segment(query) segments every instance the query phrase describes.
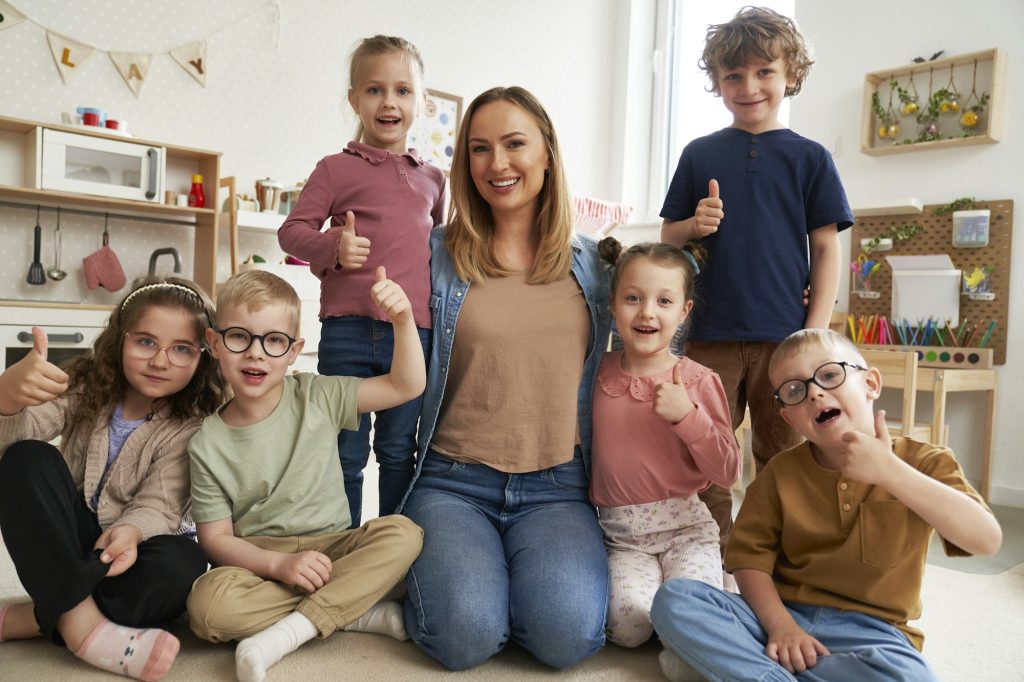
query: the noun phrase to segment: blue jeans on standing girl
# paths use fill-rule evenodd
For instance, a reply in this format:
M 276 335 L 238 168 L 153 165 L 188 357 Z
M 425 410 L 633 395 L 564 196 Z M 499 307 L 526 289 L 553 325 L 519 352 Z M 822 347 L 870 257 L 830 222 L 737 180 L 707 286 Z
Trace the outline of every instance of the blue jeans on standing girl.
M 392 361 L 394 337 L 392 323 L 359 316 L 323 318 L 318 363 L 319 374 L 366 378 L 389 373 Z M 416 431 L 422 400 L 422 396 L 395 407 L 377 412 L 373 421 L 373 447 L 380 470 L 379 481 L 379 516 L 394 513 L 412 480 L 416 461 Z M 363 471 L 369 459 L 371 420 L 370 413 L 360 416 L 360 425 L 357 431 L 341 431 L 338 436 L 338 446 L 345 484 L 345 491 L 350 506 L 353 529 L 361 525 Z M 431 330 L 418 328 L 425 359 L 429 357 L 431 344 Z

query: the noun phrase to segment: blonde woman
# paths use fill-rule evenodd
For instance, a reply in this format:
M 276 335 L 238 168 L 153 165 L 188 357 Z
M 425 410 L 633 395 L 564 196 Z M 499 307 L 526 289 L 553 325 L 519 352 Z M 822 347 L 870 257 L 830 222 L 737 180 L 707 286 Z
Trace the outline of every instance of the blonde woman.
M 590 403 L 594 377 L 609 335 L 608 282 L 593 240 L 573 233 L 570 202 L 557 140 L 549 117 L 534 96 L 520 87 L 488 89 L 470 104 L 459 133 L 451 175 L 452 204 L 448 227 L 435 229 L 431 239 L 434 339 L 419 433 L 419 466 L 402 511 L 424 529 L 424 549 L 408 574 L 405 619 L 408 635 L 425 651 L 453 671 L 473 667 L 495 654 L 511 639 L 553 668 L 567 668 L 593 654 L 603 645 L 608 591 L 607 562 L 595 511 L 587 499 L 591 435 Z

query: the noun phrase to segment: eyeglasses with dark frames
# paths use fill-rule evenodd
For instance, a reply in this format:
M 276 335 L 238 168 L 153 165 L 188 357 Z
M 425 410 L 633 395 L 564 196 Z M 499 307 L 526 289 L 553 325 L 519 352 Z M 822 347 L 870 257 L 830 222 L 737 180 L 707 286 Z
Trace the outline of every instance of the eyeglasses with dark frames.
M 247 351 L 255 340 L 259 341 L 264 352 L 270 357 L 279 357 L 285 355 L 290 349 L 297 339 L 282 332 L 273 331 L 263 335 L 254 334 L 242 327 L 231 327 L 223 329 L 214 329 L 222 336 L 226 349 L 234 353 L 242 353 Z
M 813 383 L 825 390 L 832 390 L 839 387 L 845 382 L 847 375 L 846 368 L 864 371 L 868 368 L 851 363 L 843 361 L 825 363 L 815 370 L 813 376 L 807 379 L 791 379 L 784 382 L 774 391 L 773 397 L 785 406 L 796 406 L 806 399 L 810 384 Z
M 186 342 L 179 342 L 166 346 L 162 346 L 150 335 L 139 332 L 123 332 L 126 339 L 125 345 L 131 355 L 140 359 L 149 360 L 156 356 L 161 350 L 166 351 L 169 363 L 179 367 L 187 367 L 197 360 L 205 349 Z

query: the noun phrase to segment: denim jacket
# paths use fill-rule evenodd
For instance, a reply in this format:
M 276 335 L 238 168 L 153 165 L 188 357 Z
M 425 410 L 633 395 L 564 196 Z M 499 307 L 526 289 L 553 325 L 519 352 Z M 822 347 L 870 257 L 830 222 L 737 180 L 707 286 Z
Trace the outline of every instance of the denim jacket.
M 433 341 L 418 432 L 418 463 L 413 483 L 413 487 L 435 430 L 448 376 L 448 370 L 460 309 L 470 285 L 459 278 L 444 242 L 445 227 L 437 227 L 432 230 L 430 238 L 432 291 L 430 301 L 433 323 Z M 583 292 L 590 315 L 591 329 L 583 372 L 577 398 L 577 410 L 582 452 L 586 469 L 589 473 L 592 432 L 591 409 L 592 392 L 601 357 L 608 344 L 611 320 L 609 305 L 609 268 L 599 259 L 596 241 L 589 236 L 576 234 L 572 241 L 572 273 Z

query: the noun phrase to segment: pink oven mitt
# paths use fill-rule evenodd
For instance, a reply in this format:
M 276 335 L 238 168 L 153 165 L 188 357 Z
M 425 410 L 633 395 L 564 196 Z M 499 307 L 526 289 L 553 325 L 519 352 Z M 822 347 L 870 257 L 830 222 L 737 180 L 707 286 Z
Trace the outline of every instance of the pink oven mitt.
M 83 267 L 88 288 L 93 291 L 99 285 L 112 292 L 119 290 L 126 285 L 126 277 L 122 267 L 115 253 L 107 244 L 97 251 L 83 259 Z

